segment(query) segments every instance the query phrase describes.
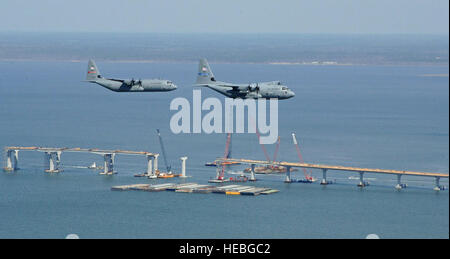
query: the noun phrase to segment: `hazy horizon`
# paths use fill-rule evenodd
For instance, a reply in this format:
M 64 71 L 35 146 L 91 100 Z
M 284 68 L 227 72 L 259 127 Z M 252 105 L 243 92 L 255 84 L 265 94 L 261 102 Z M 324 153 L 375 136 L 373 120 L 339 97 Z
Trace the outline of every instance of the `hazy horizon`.
M 378 32 L 372 33 L 362 33 L 358 32 L 354 33 L 348 32 L 339 32 L 335 33 L 325 32 L 260 32 L 152 32 L 148 31 L 142 32 L 118 31 L 51 31 L 24 31 L 4 30 L 0 30 L 0 34 L 67 34 L 134 34 L 150 34 L 173 35 L 288 35 L 299 36 L 303 35 L 334 36 L 369 36 L 373 35 L 378 36 L 417 36 L 421 35 L 438 36 L 449 36 L 449 33 L 429 33 L 425 32 L 411 33 L 405 33 L 401 32 L 391 33 Z
M 72 1 L 43 0 L 39 1 L 11 0 L 2 0 L 2 16 L 0 16 L 0 31 L 48 32 L 125 32 L 209 33 L 213 32 L 232 33 L 313 33 L 390 34 L 394 33 L 419 34 L 449 34 L 449 2 L 445 0 L 424 1 L 420 0 L 368 0 L 364 1 L 354 0 L 321 0 L 313 1 L 291 0 L 278 1 L 262 0 L 251 0 L 235 2 L 230 1 L 178 0 L 157 1 L 137 0 L 132 1 L 106 0 L 90 1 L 86 0 Z

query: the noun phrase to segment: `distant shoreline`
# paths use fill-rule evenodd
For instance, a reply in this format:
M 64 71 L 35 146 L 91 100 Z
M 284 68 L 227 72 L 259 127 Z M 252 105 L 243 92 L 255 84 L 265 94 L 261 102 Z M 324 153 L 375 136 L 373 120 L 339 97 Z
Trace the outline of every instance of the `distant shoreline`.
M 446 67 L 450 65 L 446 63 L 418 62 L 390 63 L 341 63 L 334 61 L 306 61 L 302 62 L 280 61 L 245 62 L 216 61 L 212 60 L 211 63 L 220 64 L 259 64 L 283 66 L 427 66 Z M 148 59 L 140 60 L 129 60 L 123 59 L 119 60 L 99 59 L 95 59 L 98 61 L 108 63 L 162 63 L 171 64 L 169 63 L 178 64 L 190 64 L 197 63 L 197 60 L 152 60 Z M 28 59 L 20 58 L 0 58 L 0 62 L 57 62 L 80 63 L 84 63 L 88 61 L 88 59 L 58 59 L 32 58 Z M 448 74 L 423 74 L 424 77 L 448 77 Z
M 443 73 L 439 74 L 422 74 L 418 76 L 425 77 L 449 77 L 449 74 L 447 73 Z

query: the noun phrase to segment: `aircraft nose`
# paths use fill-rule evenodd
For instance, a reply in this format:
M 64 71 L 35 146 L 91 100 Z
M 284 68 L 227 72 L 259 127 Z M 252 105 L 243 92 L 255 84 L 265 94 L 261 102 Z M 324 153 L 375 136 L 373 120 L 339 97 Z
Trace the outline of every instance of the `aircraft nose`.
M 173 90 L 177 89 L 177 86 L 176 85 L 172 83 L 171 86 L 172 91 Z
M 292 90 L 290 91 L 289 92 L 289 98 L 291 98 L 295 96 L 295 94 Z

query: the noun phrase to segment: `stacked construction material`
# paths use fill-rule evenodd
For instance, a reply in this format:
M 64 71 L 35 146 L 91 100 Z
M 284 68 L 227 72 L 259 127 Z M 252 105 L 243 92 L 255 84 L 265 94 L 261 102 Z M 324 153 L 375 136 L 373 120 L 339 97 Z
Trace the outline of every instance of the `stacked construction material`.
M 271 194 L 279 191 L 274 189 L 269 188 L 261 187 L 238 185 L 213 186 L 194 183 L 185 183 L 181 184 L 169 183 L 164 184 L 157 184 L 153 185 L 147 184 L 140 184 L 117 186 L 113 186 L 110 190 L 117 191 L 136 190 L 152 192 L 163 191 L 171 191 L 181 193 L 214 193 L 230 195 L 247 195 L 254 196 L 262 194 Z

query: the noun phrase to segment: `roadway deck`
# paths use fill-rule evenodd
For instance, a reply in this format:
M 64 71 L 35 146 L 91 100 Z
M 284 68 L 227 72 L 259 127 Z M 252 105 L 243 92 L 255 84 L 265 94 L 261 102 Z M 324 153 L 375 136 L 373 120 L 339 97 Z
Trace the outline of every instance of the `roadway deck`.
M 328 165 L 318 164 L 305 163 L 287 162 L 273 162 L 256 160 L 232 158 L 226 159 L 220 158 L 216 160 L 217 163 L 228 162 L 237 162 L 242 164 L 246 164 L 265 165 L 274 165 L 289 167 L 287 166 L 294 167 L 304 168 L 333 170 L 342 171 L 355 172 L 376 173 L 387 174 L 400 175 L 404 175 L 421 176 L 432 177 L 447 178 L 450 176 L 447 174 L 431 172 L 421 172 L 401 170 L 378 169 L 368 168 L 351 167 L 345 166 Z
M 111 154 L 119 154 L 140 155 L 155 155 L 155 153 L 151 153 L 144 151 L 140 151 L 118 150 L 110 150 L 91 148 L 78 148 L 80 147 L 73 148 L 69 148 L 65 147 L 61 148 L 43 147 L 25 147 L 10 146 L 3 148 L 6 150 L 10 150 L 31 151 L 52 152 L 58 151 L 69 152 L 81 152 L 90 153 Z

